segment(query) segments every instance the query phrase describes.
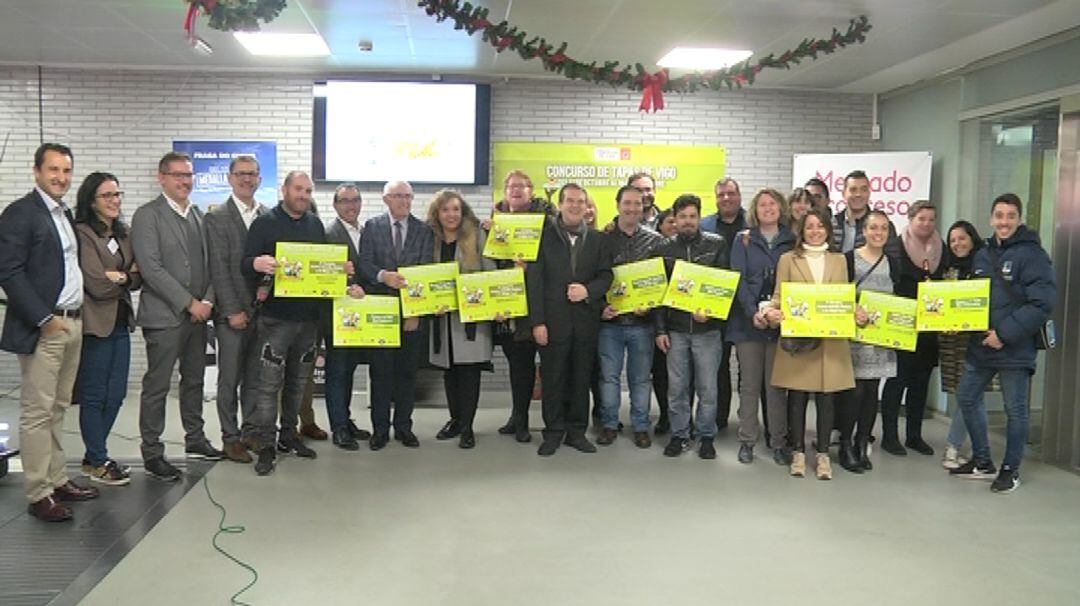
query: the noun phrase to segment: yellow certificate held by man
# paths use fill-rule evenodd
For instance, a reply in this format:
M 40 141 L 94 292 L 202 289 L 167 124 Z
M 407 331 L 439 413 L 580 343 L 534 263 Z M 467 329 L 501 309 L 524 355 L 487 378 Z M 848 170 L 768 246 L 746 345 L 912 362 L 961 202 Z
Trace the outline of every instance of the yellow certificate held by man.
M 908 351 L 916 350 L 917 334 L 915 322 L 917 302 L 911 299 L 873 291 L 863 291 L 859 296 L 859 304 L 868 316 L 868 324 L 862 328 L 856 327 L 855 341 L 867 344 Z
M 918 303 L 917 324 L 917 331 L 975 331 L 988 329 L 990 284 L 990 279 L 973 279 L 971 280 L 936 281 L 925 281 L 918 284 L 917 299 Z
M 483 256 L 493 259 L 535 261 L 537 257 L 546 214 L 539 213 L 495 213 L 492 219 L 492 225 L 484 247 Z
M 430 264 L 398 268 L 399 273 L 406 279 L 406 287 L 399 290 L 402 306 L 402 315 L 407 318 L 440 313 L 457 310 L 456 279 L 458 275 L 458 265 L 455 261 L 446 263 Z
M 667 277 L 662 258 L 653 258 L 613 267 L 613 283 L 606 296 L 607 304 L 620 314 L 650 309 L 661 305 L 667 286 Z
M 344 296 L 347 288 L 347 277 L 344 264 L 348 261 L 348 249 L 346 245 L 278 242 L 275 249 L 275 258 L 277 262 L 274 279 L 274 297 L 336 298 Z
M 463 323 L 493 320 L 498 316 L 505 318 L 528 316 L 528 306 L 525 287 L 524 269 L 513 268 L 504 270 L 459 274 L 457 280 L 460 319 Z
M 400 321 L 399 302 L 396 297 L 388 296 L 368 295 L 360 299 L 344 296 L 333 301 L 333 346 L 338 347 L 400 347 Z
M 736 291 L 740 276 L 737 272 L 696 264 L 677 259 L 661 305 L 692 313 L 702 313 L 710 318 L 727 319 Z
M 786 282 L 781 284 L 780 295 L 783 318 L 781 325 L 781 336 L 790 337 L 855 338 L 855 284 L 840 284 L 834 283 L 818 284 L 795 282 Z

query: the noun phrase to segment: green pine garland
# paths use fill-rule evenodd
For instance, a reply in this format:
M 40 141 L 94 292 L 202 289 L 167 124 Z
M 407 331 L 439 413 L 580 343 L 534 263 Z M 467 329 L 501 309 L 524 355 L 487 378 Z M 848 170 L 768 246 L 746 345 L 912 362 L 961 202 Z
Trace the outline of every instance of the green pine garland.
M 286 6 L 286 0 L 187 0 L 189 4 L 200 9 L 209 16 L 209 26 L 214 29 L 228 32 L 233 31 L 259 31 L 261 22 L 268 23 L 275 19 Z
M 554 46 L 541 37 L 531 36 L 504 20 L 494 24 L 488 19 L 489 9 L 456 0 L 418 0 L 418 5 L 438 21 L 453 20 L 455 29 L 465 30 L 470 36 L 480 32 L 483 39 L 499 52 L 509 49 L 516 52 L 525 60 L 540 59 L 547 71 L 559 73 L 571 79 L 641 90 L 650 85 L 663 71 L 662 90 L 666 92 L 694 92 L 701 88 L 718 90 L 725 86 L 729 89 L 752 85 L 758 73 L 767 68 L 789 69 L 804 60 L 816 60 L 819 54 L 830 54 L 849 45 L 865 42 L 866 33 L 872 28 L 866 15 L 850 21 L 847 31 L 842 33 L 834 28 L 831 35 L 824 39 L 805 39 L 794 49 L 788 50 L 778 55 L 771 53 L 755 62 L 748 60 L 721 70 L 689 73 L 677 78 L 668 78 L 666 68 L 655 74 L 649 74 L 641 63 L 636 63 L 632 66 L 616 61 L 582 63 L 566 55 L 567 43 Z

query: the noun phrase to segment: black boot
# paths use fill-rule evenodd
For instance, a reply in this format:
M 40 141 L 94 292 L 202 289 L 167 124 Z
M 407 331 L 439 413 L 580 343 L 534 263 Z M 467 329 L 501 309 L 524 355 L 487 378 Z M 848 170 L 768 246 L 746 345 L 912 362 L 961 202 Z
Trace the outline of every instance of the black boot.
M 856 438 L 855 445 L 856 455 L 859 464 L 865 472 L 873 469 L 873 466 L 868 454 L 868 439 L 859 437 L 861 438 Z
M 841 440 L 839 450 L 839 462 L 842 467 L 849 472 L 859 474 L 863 473 L 863 469 L 859 462 L 858 457 L 850 440 Z

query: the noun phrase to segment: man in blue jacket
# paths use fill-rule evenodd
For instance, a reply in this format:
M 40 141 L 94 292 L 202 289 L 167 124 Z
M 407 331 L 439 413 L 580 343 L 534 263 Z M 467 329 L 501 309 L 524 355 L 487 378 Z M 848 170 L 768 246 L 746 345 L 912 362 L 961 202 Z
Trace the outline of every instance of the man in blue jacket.
M 958 476 L 981 479 L 993 477 L 996 471 L 991 459 L 986 412 L 981 395 L 995 374 L 999 375 L 1007 418 L 1006 450 L 1001 469 L 990 487 L 993 492 L 1002 493 L 1012 492 L 1020 483 L 1018 471 L 1028 435 L 1029 420 L 1028 401 L 1030 380 L 1036 366 L 1037 340 L 1041 328 L 1051 315 L 1057 295 L 1052 264 L 1037 235 L 1021 223 L 1022 205 L 1020 198 L 1011 192 L 997 196 L 992 205 L 990 222 L 995 233 L 973 259 L 973 277 L 991 279 L 989 331 L 973 334 L 968 346 L 964 373 L 955 392 L 972 440 L 973 459 L 950 473 Z

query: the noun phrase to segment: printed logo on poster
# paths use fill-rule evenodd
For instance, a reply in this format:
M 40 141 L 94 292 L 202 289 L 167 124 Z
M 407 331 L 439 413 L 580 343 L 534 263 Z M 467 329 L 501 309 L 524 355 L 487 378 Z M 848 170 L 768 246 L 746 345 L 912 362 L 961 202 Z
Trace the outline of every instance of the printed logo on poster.
M 259 164 L 261 183 L 255 194 L 256 201 L 265 206 L 272 207 L 276 206 L 278 200 L 277 187 L 277 144 L 273 141 L 183 141 L 173 141 L 173 151 L 186 153 L 191 157 L 194 171 L 193 185 L 190 200 L 205 211 L 211 206 L 225 202 L 231 193 L 231 187 L 228 181 L 230 164 L 235 157 L 248 155 L 255 157 Z
M 899 231 L 908 224 L 907 211 L 916 200 L 929 199 L 933 158 L 931 152 L 880 152 L 876 153 L 842 154 L 794 154 L 792 188 L 803 187 L 810 178 L 819 178 L 829 186 L 830 204 L 834 212 L 842 212 L 846 207 L 843 194 L 845 176 L 855 170 L 863 170 L 869 178 L 871 193 L 868 208 L 885 211 Z

